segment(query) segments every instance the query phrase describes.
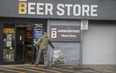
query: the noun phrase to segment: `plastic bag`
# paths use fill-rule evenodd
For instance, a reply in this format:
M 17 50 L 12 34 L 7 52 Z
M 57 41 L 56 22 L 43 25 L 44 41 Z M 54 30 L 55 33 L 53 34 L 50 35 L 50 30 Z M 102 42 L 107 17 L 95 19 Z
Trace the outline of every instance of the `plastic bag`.
M 52 61 L 53 66 L 54 65 L 59 64 L 65 64 L 66 62 L 66 61 L 63 54 L 60 50 L 61 49 L 55 49 L 53 52 Z

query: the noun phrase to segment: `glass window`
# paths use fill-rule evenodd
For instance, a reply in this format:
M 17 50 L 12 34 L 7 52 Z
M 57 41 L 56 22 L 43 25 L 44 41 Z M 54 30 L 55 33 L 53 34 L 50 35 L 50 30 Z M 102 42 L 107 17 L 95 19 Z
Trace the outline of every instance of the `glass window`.
M 5 25 L 4 28 L 4 39 L 3 52 L 3 62 L 14 62 L 14 29 L 13 24 L 11 24 L 5 23 L 7 24 L 3 24 Z

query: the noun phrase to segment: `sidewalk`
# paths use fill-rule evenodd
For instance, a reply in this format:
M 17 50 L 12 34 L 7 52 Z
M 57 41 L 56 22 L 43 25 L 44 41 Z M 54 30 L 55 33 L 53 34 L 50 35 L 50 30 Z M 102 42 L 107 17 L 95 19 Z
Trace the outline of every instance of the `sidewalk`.
M 111 66 L 109 65 L 110 66 L 104 65 L 94 65 L 80 66 L 55 66 L 48 68 L 44 68 L 46 67 L 42 65 L 38 67 L 37 67 L 34 65 L 26 64 L 22 64 L 24 65 L 0 65 L 0 73 L 116 73 L 116 65 Z
M 103 73 L 116 73 L 116 65 L 90 65 L 87 67 L 89 67 Z

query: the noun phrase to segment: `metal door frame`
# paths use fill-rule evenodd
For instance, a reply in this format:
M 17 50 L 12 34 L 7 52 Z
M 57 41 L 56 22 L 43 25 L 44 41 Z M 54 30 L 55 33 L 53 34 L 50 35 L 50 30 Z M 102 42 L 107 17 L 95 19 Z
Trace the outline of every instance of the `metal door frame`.
M 15 58 L 14 56 L 15 60 L 15 64 L 17 64 L 16 59 L 16 41 L 17 43 L 16 38 L 16 34 L 17 28 L 21 28 L 32 27 L 32 32 L 34 32 L 34 25 L 31 23 L 16 23 L 15 28 Z M 32 60 L 31 60 L 33 64 L 34 60 L 34 55 L 33 57 L 34 51 L 34 42 L 32 42 Z M 32 33 L 33 37 L 32 35 L 32 41 L 34 41 L 34 35 Z M 23 65 L 25 62 L 25 56 L 23 54 L 24 61 Z M 26 24 L 30 24 L 32 25 L 27 25 L 26 27 Z M 23 49 L 23 53 L 26 53 L 24 51 Z
M 17 33 L 17 28 L 25 28 L 23 27 L 15 27 L 15 63 L 19 63 L 16 61 L 16 56 L 17 58 L 16 54 L 17 44 L 16 45 L 17 41 L 17 39 L 16 41 L 17 37 L 16 39 L 17 35 L 16 31 Z M 23 63 L 24 61 L 24 51 L 25 47 L 23 45 Z

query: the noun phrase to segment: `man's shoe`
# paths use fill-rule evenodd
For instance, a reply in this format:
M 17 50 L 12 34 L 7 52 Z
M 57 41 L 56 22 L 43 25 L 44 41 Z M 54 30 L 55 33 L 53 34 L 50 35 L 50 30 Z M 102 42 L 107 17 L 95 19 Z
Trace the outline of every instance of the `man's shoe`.
M 35 66 L 38 67 L 38 65 Z

